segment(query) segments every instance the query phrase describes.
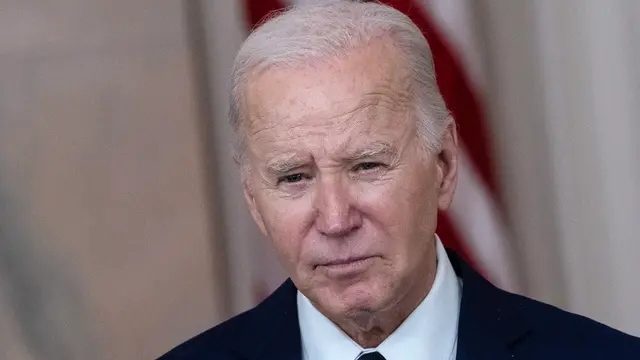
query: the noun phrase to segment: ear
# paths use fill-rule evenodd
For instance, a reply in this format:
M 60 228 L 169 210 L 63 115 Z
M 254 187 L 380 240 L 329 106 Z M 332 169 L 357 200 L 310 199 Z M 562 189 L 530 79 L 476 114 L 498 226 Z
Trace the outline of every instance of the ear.
M 243 176 L 243 193 L 251 214 L 255 222 L 264 236 L 268 236 L 263 218 L 259 211 L 251 186 L 249 182 L 248 176 Z
M 437 159 L 438 175 L 437 183 L 439 187 L 438 190 L 438 206 L 439 210 L 443 211 L 448 209 L 452 201 L 455 191 L 457 183 L 459 150 L 458 145 L 457 131 L 455 122 L 451 118 L 442 138 L 441 149 Z

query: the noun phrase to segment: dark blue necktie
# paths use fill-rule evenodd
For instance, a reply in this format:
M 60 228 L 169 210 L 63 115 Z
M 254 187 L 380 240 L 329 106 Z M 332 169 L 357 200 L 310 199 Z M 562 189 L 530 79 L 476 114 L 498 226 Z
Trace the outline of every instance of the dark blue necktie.
M 359 356 L 356 360 L 387 360 L 378 352 L 369 352 L 371 353 L 366 353 Z

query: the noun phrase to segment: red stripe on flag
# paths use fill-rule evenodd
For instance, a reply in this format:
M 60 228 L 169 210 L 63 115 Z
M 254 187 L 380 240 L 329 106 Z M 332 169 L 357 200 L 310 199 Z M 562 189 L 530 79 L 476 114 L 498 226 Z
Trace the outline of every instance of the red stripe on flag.
M 253 28 L 266 16 L 272 12 L 280 9 L 284 7 L 280 0 L 245 0 L 246 18 L 249 24 L 249 28 Z

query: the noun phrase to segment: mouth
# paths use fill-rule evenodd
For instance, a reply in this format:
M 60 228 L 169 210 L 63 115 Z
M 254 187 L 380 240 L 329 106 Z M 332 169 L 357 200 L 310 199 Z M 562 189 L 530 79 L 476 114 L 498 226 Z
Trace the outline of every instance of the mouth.
M 315 266 L 315 268 L 325 273 L 329 277 L 335 278 L 350 277 L 357 275 L 367 270 L 373 263 L 376 257 L 377 256 L 359 256 L 342 259 L 338 259 L 324 262 Z

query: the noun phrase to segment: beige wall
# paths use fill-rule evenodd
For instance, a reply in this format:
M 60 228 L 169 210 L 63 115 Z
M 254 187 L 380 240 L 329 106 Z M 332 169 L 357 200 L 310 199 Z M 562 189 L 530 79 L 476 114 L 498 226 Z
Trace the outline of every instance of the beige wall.
M 638 29 L 639 6 L 636 0 L 538 0 L 534 1 L 486 0 L 478 3 L 484 25 L 492 88 L 488 94 L 499 146 L 498 154 L 509 214 L 516 230 L 529 295 L 588 316 L 636 335 L 640 335 L 640 313 L 636 310 L 640 299 L 640 283 L 637 279 L 640 244 L 637 240 L 640 229 L 640 158 L 638 114 L 640 101 L 640 81 Z
M 517 260 L 522 270 L 525 293 L 540 300 L 560 306 L 566 306 L 566 296 L 555 217 L 552 210 L 554 195 L 546 129 L 544 125 L 544 87 L 541 80 L 540 60 L 537 53 L 537 44 L 534 3 L 530 1 L 483 0 L 476 3 L 479 24 L 482 29 L 483 49 L 487 66 L 485 70 L 488 85 L 485 94 L 497 162 L 497 172 L 510 226 L 516 242 Z
M 0 359 L 150 359 L 221 319 L 220 293 L 213 269 L 213 240 L 206 194 L 207 181 L 203 169 L 195 91 L 182 1 L 107 0 L 4 0 L 0 14 L 0 224 Z

